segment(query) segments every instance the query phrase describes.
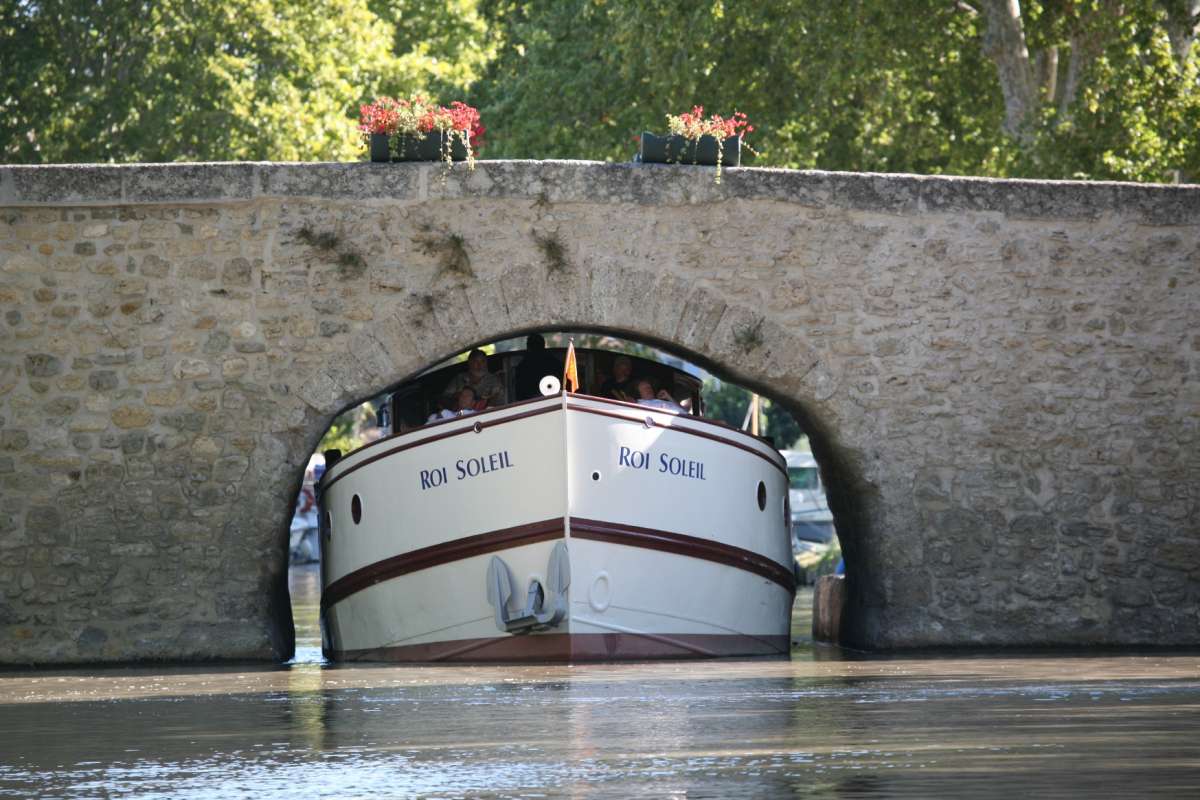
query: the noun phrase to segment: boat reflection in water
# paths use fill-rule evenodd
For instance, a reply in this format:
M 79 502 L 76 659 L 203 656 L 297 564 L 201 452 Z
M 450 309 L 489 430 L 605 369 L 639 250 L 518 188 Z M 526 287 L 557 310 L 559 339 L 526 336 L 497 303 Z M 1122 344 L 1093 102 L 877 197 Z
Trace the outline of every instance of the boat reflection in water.
M 768 442 L 695 415 L 557 390 L 546 396 L 420 426 L 361 448 L 329 467 L 321 483 L 323 650 L 334 660 L 461 661 L 605 660 L 783 654 L 789 650 L 789 619 L 794 593 L 787 511 L 787 476 L 784 461 Z M 396 393 L 392 418 L 421 420 L 453 367 Z M 699 411 L 699 385 L 694 378 L 663 365 L 646 362 L 673 391 Z M 583 372 L 594 374 L 613 354 L 582 351 Z M 493 357 L 492 373 L 511 382 L 512 353 Z

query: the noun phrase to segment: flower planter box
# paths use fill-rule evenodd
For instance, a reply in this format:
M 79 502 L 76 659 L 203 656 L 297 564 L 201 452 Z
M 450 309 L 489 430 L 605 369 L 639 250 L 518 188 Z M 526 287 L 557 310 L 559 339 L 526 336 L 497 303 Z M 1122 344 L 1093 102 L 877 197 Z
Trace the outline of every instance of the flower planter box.
M 369 145 L 371 162 L 386 162 L 390 161 L 389 145 L 389 136 L 385 133 L 371 133 Z
M 723 167 L 735 167 L 740 165 L 741 136 L 729 137 L 720 142 L 713 136 L 705 135 L 696 140 L 691 140 L 679 135 L 660 136 L 647 132 L 642 132 L 639 159 L 642 163 L 677 163 L 716 166 L 718 147 L 723 148 L 721 163 Z
M 424 161 L 439 161 L 443 159 L 443 149 L 446 139 L 450 137 L 450 153 L 452 161 L 463 161 L 467 159 L 467 151 L 459 136 L 437 131 L 419 135 L 398 134 L 392 137 L 385 134 L 371 134 L 370 143 L 370 158 L 372 162 L 397 161 L 401 162 Z

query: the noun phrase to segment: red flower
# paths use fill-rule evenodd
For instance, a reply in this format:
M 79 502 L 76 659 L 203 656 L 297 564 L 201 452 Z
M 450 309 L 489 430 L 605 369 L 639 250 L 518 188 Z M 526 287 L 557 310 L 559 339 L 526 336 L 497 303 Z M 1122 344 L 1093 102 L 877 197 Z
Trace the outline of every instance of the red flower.
M 468 151 L 467 164 L 473 168 L 474 153 L 482 146 L 482 136 L 485 130 L 481 122 L 478 110 L 460 101 L 455 101 L 448 107 L 440 106 L 421 95 L 414 95 L 407 99 L 377 98 L 374 102 L 360 106 L 359 132 L 366 143 L 371 134 L 382 133 L 390 136 L 424 134 L 437 130 L 461 138 Z M 448 146 L 445 151 L 445 158 L 450 159 L 450 150 Z
M 745 136 L 754 130 L 744 113 L 738 112 L 727 118 L 714 114 L 705 119 L 703 106 L 695 105 L 690 111 L 675 115 L 667 115 L 668 123 L 671 132 L 693 140 L 705 135 L 711 135 L 722 139 L 734 136 Z
M 359 129 L 361 134 L 366 138 L 371 134 L 381 133 L 391 135 L 397 132 L 399 121 L 399 110 L 403 103 L 387 96 L 378 98 L 372 103 L 361 105 Z
M 744 113 L 735 111 L 732 116 L 727 118 L 714 114 L 705 119 L 703 106 L 695 105 L 690 111 L 675 115 L 667 114 L 668 126 L 671 134 L 681 136 L 689 140 L 698 141 L 704 136 L 712 136 L 720 140 L 738 136 L 743 137 L 754 130 Z M 717 154 L 715 183 L 721 183 L 722 157 L 723 148 L 718 147 Z M 748 150 L 755 152 L 747 143 Z

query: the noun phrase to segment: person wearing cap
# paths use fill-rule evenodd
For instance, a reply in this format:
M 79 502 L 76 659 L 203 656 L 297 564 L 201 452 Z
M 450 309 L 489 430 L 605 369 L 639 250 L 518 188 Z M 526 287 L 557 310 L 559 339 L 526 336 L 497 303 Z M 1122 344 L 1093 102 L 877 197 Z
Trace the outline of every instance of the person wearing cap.
M 613 363 L 613 375 L 602 384 L 600 390 L 600 396 L 627 402 L 635 402 L 637 398 L 636 382 L 632 376 L 632 362 L 629 357 L 622 355 L 616 358 Z

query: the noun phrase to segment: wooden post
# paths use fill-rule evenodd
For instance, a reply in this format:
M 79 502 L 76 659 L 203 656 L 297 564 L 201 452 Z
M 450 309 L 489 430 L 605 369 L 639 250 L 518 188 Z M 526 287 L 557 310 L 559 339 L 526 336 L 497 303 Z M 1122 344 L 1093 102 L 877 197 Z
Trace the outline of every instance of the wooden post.
M 813 640 L 839 644 L 842 611 L 844 600 L 844 575 L 827 575 L 819 578 L 814 589 L 812 627 Z

